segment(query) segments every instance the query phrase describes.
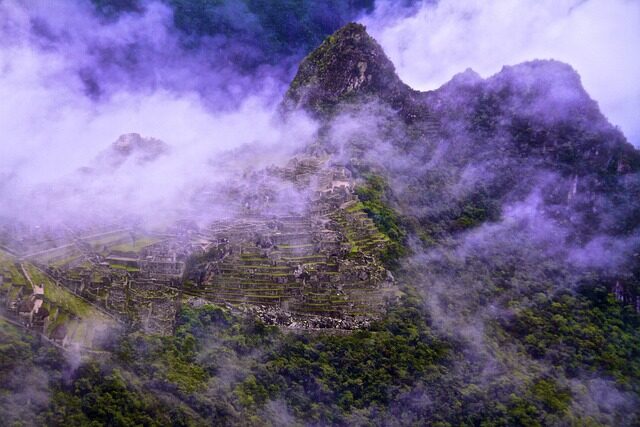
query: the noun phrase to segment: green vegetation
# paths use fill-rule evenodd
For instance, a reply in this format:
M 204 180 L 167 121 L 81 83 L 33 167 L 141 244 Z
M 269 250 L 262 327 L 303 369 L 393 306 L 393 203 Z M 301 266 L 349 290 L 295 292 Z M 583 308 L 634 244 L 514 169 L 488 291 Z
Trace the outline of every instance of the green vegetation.
M 130 272 L 140 272 L 140 268 L 133 267 L 120 264 L 117 264 L 113 263 L 115 264 L 110 264 L 110 268 L 116 269 L 119 270 L 124 270 Z
M 257 416 L 251 424 L 258 424 L 259 417 L 268 402 L 277 399 L 285 400 L 300 419 L 345 421 L 344 415 L 335 414 L 336 407 L 345 413 L 374 405 L 387 405 L 397 391 L 406 390 L 419 378 L 437 377 L 441 371 L 437 364 L 447 358 L 448 346 L 432 334 L 415 304 L 407 300 L 407 306 L 394 308 L 389 317 L 367 330 L 348 335 L 296 335 L 283 333 L 254 320 L 238 317 L 219 307 L 209 305 L 198 309 L 183 309 L 175 335 L 168 337 L 150 336 L 138 333 L 128 334 L 114 344 L 114 364 L 83 363 L 68 381 L 51 380 L 52 399 L 46 408 L 40 408 L 37 416 L 50 424 L 89 425 L 89 421 L 115 425 L 163 425 L 182 422 L 186 425 L 215 423 L 243 424 Z M 34 350 L 18 344 L 0 347 L 0 359 L 12 365 L 35 363 L 34 358 L 24 357 L 19 362 L 7 356 L 7 352 L 23 351 L 31 355 Z M 226 376 L 231 368 L 238 377 L 225 387 L 211 387 Z M 157 396 L 172 395 L 170 407 L 162 411 Z M 186 409 L 185 405 L 212 415 L 205 419 Z M 212 400 L 201 397 L 213 393 Z M 234 405 L 241 409 L 241 413 L 231 409 Z M 15 341 L 21 335 L 13 330 Z M 3 342 L 11 341 L 3 336 Z
M 19 265 L 15 259 L 2 251 L 0 251 L 0 274 L 6 275 L 5 271 L 9 273 L 9 277 L 6 278 L 11 281 L 14 285 L 26 285 L 27 282 L 20 270 Z
M 55 425 L 96 426 L 100 425 L 123 426 L 143 425 L 148 426 L 183 425 L 194 425 L 180 421 L 187 419 L 180 406 L 168 408 L 156 397 L 144 392 L 131 374 L 124 370 L 94 361 L 82 362 L 79 367 L 72 367 L 62 352 L 23 330 L 0 319 L 0 411 L 3 415 L 2 425 L 12 426 L 35 425 Z
M 213 305 L 181 309 L 173 336 L 153 336 L 137 332 L 127 333 L 108 345 L 114 356 L 101 362 L 84 361 L 67 381 L 56 374 L 67 368 L 59 356 L 42 360 L 43 351 L 52 352 L 10 325 L 0 324 L 0 374 L 4 375 L 1 387 L 4 391 L 16 386 L 11 373 L 35 368 L 36 361 L 46 360 L 49 377 L 42 385 L 52 398 L 37 407 L 26 405 L 32 419 L 46 424 L 88 425 L 92 422 L 117 426 L 134 425 L 279 425 L 269 409 L 277 402 L 295 419 L 303 423 L 346 425 L 394 419 L 406 425 L 430 419 L 435 425 L 503 425 L 598 424 L 598 419 L 583 415 L 573 409 L 578 397 L 562 376 L 551 377 L 534 365 L 524 365 L 513 371 L 513 377 L 486 378 L 482 372 L 484 365 L 461 357 L 469 348 L 455 339 L 438 336 L 432 329 L 421 298 L 411 288 L 405 288 L 404 297 L 390 308 L 386 316 L 366 329 L 347 334 L 286 332 Z M 521 310 L 514 329 L 504 329 L 523 343 L 523 351 L 534 353 L 543 347 L 547 354 L 535 354 L 536 359 L 563 356 L 552 364 L 561 368 L 568 361 L 558 349 L 570 334 L 566 331 L 552 333 L 558 326 L 543 319 L 558 319 L 555 309 L 547 315 L 543 306 L 553 307 L 555 302 L 541 303 L 540 311 Z M 637 325 L 623 329 L 636 338 L 608 338 L 592 347 L 597 370 L 605 370 L 620 378 L 636 378 L 620 385 L 634 387 L 637 382 Z M 582 317 L 563 315 L 580 323 L 571 334 L 582 334 L 604 317 L 592 308 Z M 626 367 L 606 354 L 608 344 L 625 347 L 631 364 Z M 541 340 L 539 346 L 519 329 L 526 321 L 536 326 L 522 326 Z M 498 356 L 518 361 L 507 347 Z M 566 296 L 558 296 L 565 306 L 570 306 Z M 577 372 L 589 365 L 581 359 Z M 605 303 L 615 311 L 615 300 Z M 0 398 L 0 406 L 9 403 Z
M 58 267 L 62 267 L 82 257 L 81 256 L 80 254 L 74 254 L 74 255 L 54 261 L 49 263 L 51 266 Z
M 102 317 L 104 316 L 96 310 L 88 303 L 79 298 L 63 287 L 51 280 L 43 273 L 39 269 L 27 263 L 25 267 L 28 272 L 35 285 L 44 284 L 44 290 L 45 300 L 50 302 L 60 307 L 66 311 L 76 316 L 83 317 L 97 316 Z
M 379 175 L 371 174 L 366 176 L 364 184 L 356 188 L 356 193 L 361 201 L 361 205 L 355 205 L 361 207 L 371 217 L 378 228 L 391 242 L 383 256 L 383 260 L 387 265 L 394 266 L 400 257 L 406 254 L 406 232 L 396 211 L 390 207 L 389 203 L 390 189 L 384 178 Z
M 418 308 L 419 301 L 413 297 L 391 311 L 388 317 L 374 325 L 368 330 L 346 335 L 321 334 L 317 335 L 282 333 L 277 329 L 249 319 L 240 318 L 217 306 L 205 306 L 199 309 L 183 309 L 179 317 L 179 324 L 173 337 L 150 337 L 140 334 L 130 335 L 118 344 L 117 357 L 143 378 L 167 381 L 175 385 L 177 395 L 195 395 L 209 384 L 216 383 L 218 375 L 224 375 L 229 363 L 241 365 L 244 375 L 219 400 L 241 405 L 248 414 L 258 415 L 268 401 L 282 399 L 293 409 L 297 417 L 310 421 L 336 421 L 336 406 L 345 413 L 374 405 L 386 406 L 393 398 L 395 392 L 410 390 L 412 384 L 421 379 L 437 377 L 442 371 L 438 364 L 446 359 L 450 347 L 430 332 L 427 319 Z M 253 356 L 259 349 L 266 353 L 257 357 Z
M 0 319 L 0 413 L 2 417 L 1 424 L 7 426 L 44 425 L 43 417 L 47 410 L 50 392 L 50 380 L 60 376 L 64 361 L 63 355 L 56 350 L 46 345 L 43 346 L 37 337 Z
M 127 244 L 122 242 L 127 242 L 132 240 L 131 234 L 125 230 L 121 232 L 113 233 L 108 233 L 99 237 L 96 237 L 87 241 L 91 245 L 94 250 L 101 250 L 105 247 L 109 247 L 121 244 Z
M 267 356 L 264 367 L 240 385 L 238 390 L 246 402 L 261 403 L 268 397 L 283 396 L 298 417 L 310 421 L 332 422 L 334 405 L 346 412 L 378 405 L 387 406 L 397 393 L 410 390 L 412 384 L 424 379 L 437 377 L 441 372 L 450 347 L 431 333 L 424 315 L 407 300 L 407 306 L 394 308 L 386 319 L 373 325 L 370 329 L 346 335 L 322 335 L 314 337 L 285 336 L 281 345 Z
M 512 335 L 522 342 L 527 352 L 536 359 L 544 359 L 566 372 L 567 376 L 576 376 L 584 371 L 611 376 L 622 386 L 640 393 L 640 316 L 630 307 L 621 305 L 604 287 L 591 284 L 577 294 L 566 292 L 560 293 L 552 299 L 544 299 L 540 302 L 521 311 L 512 324 L 506 326 Z
M 139 252 L 146 247 L 150 246 L 161 241 L 161 239 L 152 237 L 135 238 L 135 242 L 119 244 L 111 247 L 110 248 L 111 251 L 127 252 Z
M 43 418 L 48 425 L 66 425 L 89 426 L 98 425 L 131 426 L 141 425 L 148 426 L 162 426 L 171 424 L 171 413 L 167 413 L 165 407 L 154 397 L 144 393 L 125 378 L 120 370 L 102 367 L 96 363 L 89 362 L 82 365 L 75 371 L 69 385 L 62 384 L 54 391 L 52 401 Z

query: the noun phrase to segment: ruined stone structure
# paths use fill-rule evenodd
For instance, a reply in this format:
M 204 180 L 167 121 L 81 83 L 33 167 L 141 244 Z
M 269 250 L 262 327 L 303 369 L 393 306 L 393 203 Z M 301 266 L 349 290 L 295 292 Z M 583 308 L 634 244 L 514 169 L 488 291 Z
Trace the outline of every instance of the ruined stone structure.
M 255 214 L 211 224 L 207 232 L 212 243 L 215 259 L 202 266 L 205 273 L 196 283 L 187 283 L 183 290 L 187 294 L 221 303 L 236 305 L 248 304 L 260 308 L 253 310 L 266 321 L 292 326 L 311 327 L 355 327 L 367 322 L 382 311 L 385 296 L 393 281 L 378 258 L 386 248 L 388 240 L 359 206 L 350 172 L 342 166 L 326 166 L 319 157 L 294 158 L 285 168 L 270 168 L 269 173 L 310 189 L 306 214 L 279 216 L 261 216 Z
M 184 254 L 180 256 L 170 251 L 171 245 L 158 244 L 144 250 L 139 255 L 133 254 L 113 253 L 106 257 L 103 262 L 90 263 L 68 270 L 49 268 L 50 274 L 61 282 L 74 293 L 83 297 L 106 310 L 125 322 L 151 333 L 167 334 L 173 330 L 178 301 L 178 287 L 184 268 Z M 164 253 L 162 247 L 168 251 Z
M 23 256 L 72 293 L 127 324 L 151 333 L 167 334 L 172 332 L 179 304 L 193 300 L 217 302 L 253 312 L 269 323 L 305 328 L 323 327 L 352 328 L 364 325 L 382 312 L 386 296 L 393 290 L 393 280 L 379 260 L 390 242 L 363 210 L 354 191 L 354 182 L 349 169 L 339 164 L 331 164 L 330 156 L 318 149 L 297 155 L 284 166 L 274 166 L 253 172 L 245 179 L 250 185 L 219 189 L 221 194 L 229 193 L 229 218 L 199 226 L 191 220 L 179 221 L 163 230 L 148 235 L 133 228 L 90 229 L 61 236 L 52 246 L 39 243 L 37 238 L 23 244 L 30 250 Z M 29 294 L 12 296 L 12 309 L 32 325 L 45 325 L 47 311 L 34 310 L 37 298 Z M 49 334 L 62 340 L 68 335 L 68 325 L 63 321 L 50 327 Z M 277 194 L 282 187 L 289 189 L 286 198 Z M 4 282 L 11 271 L 1 271 Z

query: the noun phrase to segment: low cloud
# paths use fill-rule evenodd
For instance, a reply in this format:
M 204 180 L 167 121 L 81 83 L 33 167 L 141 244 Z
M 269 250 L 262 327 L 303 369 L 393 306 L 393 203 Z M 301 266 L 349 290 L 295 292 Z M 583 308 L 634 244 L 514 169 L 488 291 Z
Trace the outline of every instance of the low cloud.
M 402 19 L 388 13 L 394 7 L 390 1 L 380 2 L 375 13 L 363 19 L 371 34 L 378 40 L 394 63 L 401 78 L 412 87 L 422 90 L 436 89 L 456 74 L 470 67 L 486 78 L 506 66 L 534 59 L 554 59 L 569 63 L 579 72 L 586 90 L 599 104 L 604 113 L 614 125 L 618 125 L 633 144 L 640 147 L 640 124 L 637 119 L 637 113 L 640 109 L 640 57 L 634 53 L 640 43 L 640 2 L 627 0 L 546 0 L 542 1 L 520 0 L 505 2 L 444 0 L 436 2 L 425 1 L 416 13 Z
M 183 49 L 172 26 L 172 10 L 158 2 L 149 2 L 142 13 L 124 14 L 115 20 L 101 20 L 89 6 L 71 2 L 52 5 L 47 2 L 35 2 L 27 7 L 14 0 L 0 3 L 0 13 L 4 23 L 0 28 L 0 133 L 2 140 L 0 147 L 0 196 L 3 201 L 0 216 L 38 222 L 80 221 L 98 213 L 140 216 L 146 219 L 166 218 L 176 206 L 182 210 L 195 189 L 208 183 L 234 179 L 217 160 L 225 152 L 243 147 L 242 157 L 247 167 L 286 159 L 292 149 L 313 135 L 316 124 L 301 115 L 284 124 L 275 108 L 284 89 L 278 79 L 257 71 L 253 76 L 243 75 L 232 66 L 206 60 L 206 55 L 216 55 L 206 49 Z M 80 168 L 91 167 L 119 136 L 132 132 L 161 140 L 169 146 L 168 154 L 146 164 L 128 163 L 116 170 L 96 177 L 77 173 Z

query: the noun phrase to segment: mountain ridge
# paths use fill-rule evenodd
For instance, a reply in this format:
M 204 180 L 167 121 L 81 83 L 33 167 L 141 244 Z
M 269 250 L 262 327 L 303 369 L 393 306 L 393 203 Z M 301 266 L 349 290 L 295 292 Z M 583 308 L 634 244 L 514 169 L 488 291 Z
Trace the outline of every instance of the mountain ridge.
M 498 222 L 503 218 L 504 207 L 540 198 L 539 213 L 565 231 L 566 241 L 584 245 L 596 238 L 635 235 L 640 228 L 640 203 L 634 195 L 639 196 L 640 152 L 630 144 L 620 130 L 611 124 L 582 85 L 580 74 L 570 65 L 554 60 L 532 60 L 503 68 L 497 73 L 485 79 L 469 68 L 437 89 L 424 92 L 415 91 L 402 82 L 381 47 L 368 35 L 364 26 L 352 23 L 337 31 L 303 61 L 283 102 L 289 106 L 301 108 L 319 118 L 323 126 L 320 138 L 324 145 L 362 180 L 373 174 L 395 184 L 387 188 L 386 200 L 400 212 L 407 227 L 427 245 L 437 244 L 487 223 Z M 347 133 L 335 133 L 345 119 L 351 124 Z
M 599 109 L 597 104 L 587 93 L 576 70 L 568 64 L 554 60 L 533 60 L 510 66 L 505 66 L 497 73 L 484 79 L 471 69 L 455 75 L 446 83 L 437 89 L 423 92 L 412 89 L 399 78 L 392 63 L 379 44 L 367 33 L 365 25 L 349 23 L 330 36 L 315 50 L 303 60 L 283 99 L 283 103 L 288 109 L 301 108 L 318 117 L 328 118 L 336 114 L 340 105 L 378 99 L 389 105 L 400 114 L 406 123 L 420 122 L 435 115 L 443 122 L 448 114 L 468 114 L 474 114 L 455 100 L 453 92 L 468 92 L 463 102 L 472 105 L 483 97 L 510 98 L 518 97 L 524 110 L 531 110 L 529 103 L 537 103 L 538 118 L 542 117 L 546 122 L 544 126 L 562 121 L 568 122 L 575 118 L 586 121 L 590 127 L 596 126 L 614 142 L 607 147 L 616 152 L 610 156 L 615 157 L 616 167 L 620 172 L 640 170 L 640 153 L 630 144 L 619 130 L 611 125 Z

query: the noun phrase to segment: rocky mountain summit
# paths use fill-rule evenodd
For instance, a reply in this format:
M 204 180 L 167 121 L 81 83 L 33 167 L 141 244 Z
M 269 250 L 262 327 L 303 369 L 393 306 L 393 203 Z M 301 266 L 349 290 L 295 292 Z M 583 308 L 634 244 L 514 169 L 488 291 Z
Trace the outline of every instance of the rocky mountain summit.
M 291 107 L 302 108 L 318 113 L 328 112 L 340 102 L 368 95 L 378 96 L 393 104 L 401 103 L 413 91 L 398 78 L 393 65 L 377 42 L 367 34 L 365 27 L 359 24 L 351 23 L 342 28 L 325 40 L 320 46 L 304 59 L 286 95 L 286 101 Z
M 150 163 L 163 156 L 168 154 L 170 150 L 169 146 L 164 142 L 155 138 L 149 137 L 144 137 L 137 133 L 129 133 L 122 135 L 105 150 L 100 153 L 94 160 L 91 166 L 84 168 L 85 173 L 91 171 L 108 173 L 116 170 L 121 167 L 126 163 L 130 163 L 137 166 L 141 166 Z

